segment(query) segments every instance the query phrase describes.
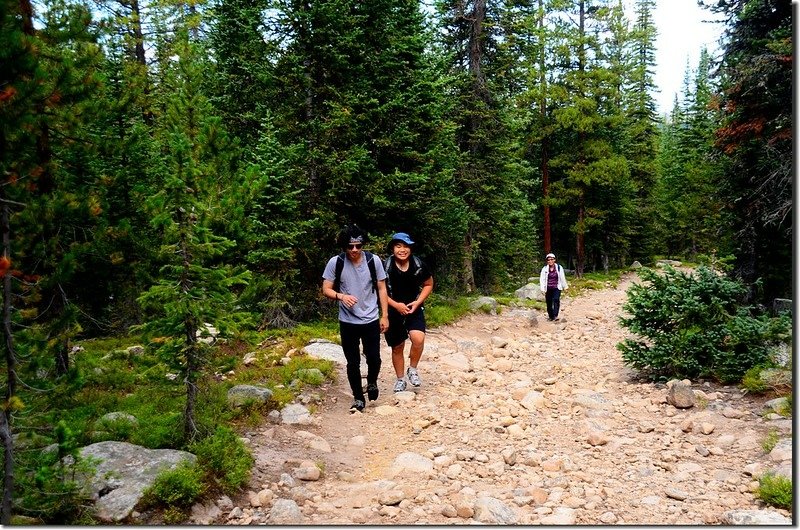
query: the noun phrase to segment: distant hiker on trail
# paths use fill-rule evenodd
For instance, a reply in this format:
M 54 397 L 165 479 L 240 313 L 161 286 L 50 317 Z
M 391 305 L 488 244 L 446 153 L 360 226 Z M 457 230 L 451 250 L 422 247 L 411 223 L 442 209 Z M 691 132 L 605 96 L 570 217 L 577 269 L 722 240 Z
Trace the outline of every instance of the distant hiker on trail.
M 377 382 L 381 365 L 380 350 L 380 335 L 389 329 L 386 275 L 383 265 L 378 257 L 361 249 L 367 241 L 367 234 L 359 227 L 352 225 L 344 228 L 338 236 L 337 243 L 345 251 L 329 260 L 323 273 L 322 292 L 325 297 L 339 301 L 339 321 L 341 342 L 347 365 L 347 375 L 354 399 L 350 412 L 363 411 L 365 407 L 365 398 L 361 380 L 360 359 L 360 343 L 362 344 L 368 370 L 367 377 L 367 394 L 371 401 L 377 400 L 379 393 Z
M 548 316 L 549 321 L 559 320 L 560 302 L 561 291 L 568 288 L 568 286 L 562 266 L 556 263 L 556 256 L 552 253 L 546 254 L 546 264 L 541 270 L 539 283 L 541 291 L 545 294 Z
M 412 386 L 419 387 L 421 382 L 417 369 L 424 347 L 426 326 L 423 303 L 433 290 L 433 281 L 432 274 L 426 264 L 416 256 L 412 256 L 412 248 L 414 242 L 407 233 L 400 232 L 393 235 L 386 249 L 392 254 L 385 261 L 389 299 L 389 329 L 385 334 L 386 343 L 392 348 L 392 361 L 397 377 L 394 387 L 394 392 L 400 392 L 406 389 L 406 382 L 404 378 L 404 350 L 406 338 L 410 338 L 409 368 L 405 372 Z

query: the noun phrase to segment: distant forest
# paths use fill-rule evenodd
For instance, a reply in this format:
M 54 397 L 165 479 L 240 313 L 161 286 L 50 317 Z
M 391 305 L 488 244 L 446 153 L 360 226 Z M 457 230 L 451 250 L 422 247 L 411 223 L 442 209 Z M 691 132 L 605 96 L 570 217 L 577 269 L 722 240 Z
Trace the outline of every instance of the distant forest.
M 439 293 L 496 293 L 529 277 L 550 250 L 577 275 L 670 256 L 718 263 L 751 286 L 751 301 L 767 304 L 792 294 L 792 4 L 785 0 L 717 0 L 699 3 L 726 21 L 719 58 L 704 50 L 698 64 L 686 70 L 683 91 L 666 117 L 657 113 L 654 96 L 654 0 L 637 0 L 634 20 L 627 19 L 620 1 L 596 0 L 453 1 L 363 0 L 296 1 L 292 0 L 3 0 L 0 52 L 0 143 L 2 229 L 3 325 L 8 366 L 15 365 L 13 345 L 32 359 L 40 355 L 64 374 L 74 339 L 123 333 L 180 307 L 192 308 L 194 326 L 210 321 L 261 329 L 317 319 L 331 307 L 318 296 L 323 263 L 336 252 L 335 235 L 345 223 L 355 222 L 372 234 L 371 249 L 382 254 L 391 232 L 408 231 L 418 242 L 417 251 L 433 268 Z

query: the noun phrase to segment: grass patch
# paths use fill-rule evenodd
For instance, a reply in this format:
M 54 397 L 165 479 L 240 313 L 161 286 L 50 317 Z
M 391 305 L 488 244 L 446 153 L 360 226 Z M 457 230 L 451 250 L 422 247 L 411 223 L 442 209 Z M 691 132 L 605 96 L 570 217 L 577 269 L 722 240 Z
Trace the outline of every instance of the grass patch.
M 171 508 L 185 509 L 192 505 L 205 491 L 205 487 L 202 470 L 196 465 L 185 462 L 175 468 L 161 473 L 157 476 L 153 485 L 146 489 L 142 498 L 142 504 L 147 507 L 160 506 Z
M 782 416 L 787 418 L 791 418 L 793 413 L 793 394 L 788 394 L 780 397 L 784 397 L 786 401 L 776 412 Z
M 426 300 L 425 307 L 425 317 L 427 326 L 433 328 L 449 324 L 458 320 L 471 312 L 469 305 L 471 300 L 466 297 L 457 297 L 447 298 L 434 293 Z
M 770 453 L 774 448 L 777 444 L 779 440 L 779 433 L 775 430 L 770 430 L 770 431 L 762 442 L 762 447 L 765 453 Z
M 620 269 L 613 269 L 607 273 L 603 272 L 592 272 L 584 273 L 583 277 L 579 278 L 572 276 L 567 278 L 569 286 L 567 290 L 562 293 L 562 296 L 575 297 L 579 296 L 587 291 L 604 289 L 609 288 L 616 288 L 621 280 L 622 275 L 629 271 Z

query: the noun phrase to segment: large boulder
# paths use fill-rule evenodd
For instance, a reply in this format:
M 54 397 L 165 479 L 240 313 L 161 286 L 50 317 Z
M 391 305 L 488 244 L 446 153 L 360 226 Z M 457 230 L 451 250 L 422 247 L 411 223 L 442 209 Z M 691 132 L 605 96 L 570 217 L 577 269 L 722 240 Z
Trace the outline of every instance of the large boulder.
M 346 360 L 341 346 L 325 339 L 312 339 L 307 345 L 302 348 L 302 353 L 303 353 L 313 358 L 329 360 L 341 365 L 346 364 Z
M 544 300 L 544 293 L 542 293 L 539 284 L 531 282 L 533 283 L 529 283 L 515 291 L 515 296 L 520 299 L 537 300 Z
M 261 404 L 268 402 L 272 398 L 273 393 L 269 388 L 255 385 L 236 385 L 228 390 L 227 397 L 228 404 L 234 407 L 252 403 Z
M 486 296 L 482 296 L 474 300 L 470 304 L 470 309 L 477 311 L 479 310 L 493 315 L 497 314 L 498 303 L 496 299 Z
M 174 469 L 184 462 L 195 463 L 196 455 L 183 451 L 168 449 L 149 449 L 125 442 L 105 441 L 86 446 L 79 451 L 82 459 L 90 459 L 95 469 L 93 475 L 81 477 L 84 490 L 95 503 L 96 515 L 102 522 L 115 523 L 126 520 L 141 499 L 143 492 L 154 483 L 156 477 L 163 471 Z

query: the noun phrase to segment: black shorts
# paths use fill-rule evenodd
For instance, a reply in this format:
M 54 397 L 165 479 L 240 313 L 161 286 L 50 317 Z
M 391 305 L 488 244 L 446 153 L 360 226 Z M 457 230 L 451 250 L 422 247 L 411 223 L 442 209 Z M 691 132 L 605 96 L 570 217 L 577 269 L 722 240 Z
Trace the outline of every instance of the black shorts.
M 389 329 L 384 333 L 387 344 L 391 347 L 397 346 L 406 340 L 409 336 L 409 331 L 414 330 L 426 332 L 426 323 L 423 308 L 419 308 L 414 312 L 406 316 L 401 315 L 391 307 L 388 314 L 389 320 Z

